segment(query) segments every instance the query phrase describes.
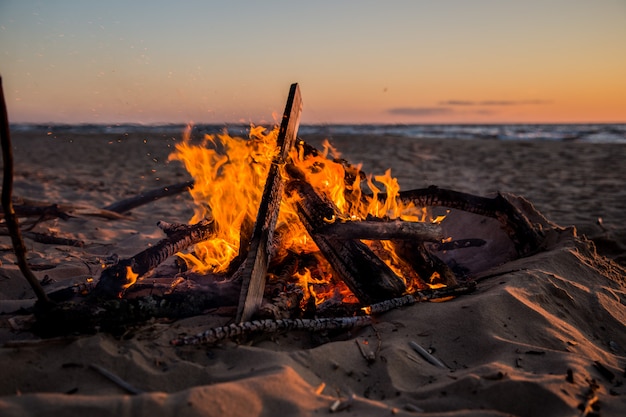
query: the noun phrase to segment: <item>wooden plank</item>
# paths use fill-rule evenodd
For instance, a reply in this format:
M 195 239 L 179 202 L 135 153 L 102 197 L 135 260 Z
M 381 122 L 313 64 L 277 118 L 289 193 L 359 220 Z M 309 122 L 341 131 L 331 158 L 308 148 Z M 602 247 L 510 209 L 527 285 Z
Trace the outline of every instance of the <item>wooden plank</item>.
M 284 182 L 280 174 L 279 168 L 285 161 L 295 142 L 299 125 L 302 108 L 302 101 L 298 83 L 291 85 L 277 140 L 279 151 L 269 170 L 255 224 L 250 242 L 250 247 L 244 264 L 242 278 L 242 286 L 236 319 L 237 322 L 249 321 L 261 304 L 265 287 L 266 274 L 270 256 L 269 247 L 274 231 L 284 187 Z

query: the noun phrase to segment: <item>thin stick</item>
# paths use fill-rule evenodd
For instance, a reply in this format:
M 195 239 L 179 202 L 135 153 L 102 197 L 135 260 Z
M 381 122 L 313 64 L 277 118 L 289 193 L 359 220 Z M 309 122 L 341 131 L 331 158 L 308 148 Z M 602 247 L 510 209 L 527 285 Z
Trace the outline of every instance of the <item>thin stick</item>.
M 430 363 L 435 366 L 443 369 L 447 369 L 449 368 L 438 359 L 432 355 L 425 349 L 415 342 L 410 340 L 409 344 L 411 348 L 412 348 L 425 359 Z
M 14 210 L 12 202 L 13 174 L 13 158 L 7 109 L 2 86 L 2 80 L 0 76 L 0 138 L 2 150 L 4 170 L 2 193 L 2 205 L 5 215 L 5 219 L 12 241 L 19 268 L 33 290 L 39 302 L 46 307 L 52 304 L 38 280 L 29 267 L 26 260 L 26 249 L 21 234 L 17 217 Z
M 162 187 L 143 192 L 133 197 L 128 198 L 106 206 L 102 209 L 109 211 L 120 213 L 124 213 L 132 209 L 157 200 L 161 198 L 181 193 L 194 187 L 194 180 L 183 182 Z
M 136 395 L 143 393 L 143 391 L 135 387 L 107 369 L 100 366 L 96 364 L 90 364 L 89 367 L 93 369 L 126 391 L 131 394 Z

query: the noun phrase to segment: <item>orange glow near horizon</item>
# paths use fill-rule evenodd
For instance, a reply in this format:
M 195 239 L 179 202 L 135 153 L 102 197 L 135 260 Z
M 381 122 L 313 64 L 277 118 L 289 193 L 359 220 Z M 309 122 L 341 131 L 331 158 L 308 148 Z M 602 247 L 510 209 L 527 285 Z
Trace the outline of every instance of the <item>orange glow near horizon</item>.
M 195 3 L 192 8 L 176 5 L 154 8 L 151 3 L 111 1 L 106 3 L 42 2 L 0 2 L 0 52 L 6 97 L 11 122 L 94 123 L 238 123 L 273 124 L 272 113 L 280 114 L 290 83 L 299 82 L 306 102 L 302 124 L 361 123 L 626 123 L 626 55 L 623 50 L 626 35 L 626 3 L 613 0 L 567 3 L 539 1 L 495 3 L 490 1 L 406 2 L 392 6 L 380 3 L 307 4 L 250 4 L 244 9 L 229 3 Z

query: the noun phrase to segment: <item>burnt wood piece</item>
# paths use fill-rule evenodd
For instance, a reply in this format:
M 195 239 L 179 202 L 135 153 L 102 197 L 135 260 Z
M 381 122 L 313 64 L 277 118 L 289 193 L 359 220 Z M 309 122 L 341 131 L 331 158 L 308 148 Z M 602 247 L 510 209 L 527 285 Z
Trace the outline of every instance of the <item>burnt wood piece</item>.
M 366 326 L 372 324 L 372 318 L 369 316 L 354 316 L 352 317 L 326 318 L 310 319 L 281 319 L 275 320 L 271 319 L 248 321 L 210 329 L 192 336 L 183 337 L 172 340 L 171 344 L 175 346 L 205 344 L 214 344 L 229 339 L 240 337 L 246 337 L 256 333 L 268 334 L 289 331 L 291 330 L 322 331 L 342 329 L 351 329 Z
M 193 180 L 187 181 L 158 188 L 143 192 L 135 196 L 113 203 L 102 208 L 106 210 L 118 213 L 124 213 L 134 208 L 157 200 L 164 197 L 178 194 L 193 188 L 194 184 Z
M 153 294 L 139 297 L 131 297 L 104 299 L 95 299 L 75 297 L 70 301 L 59 302 L 51 309 L 44 310 L 35 308 L 36 322 L 33 329 L 34 333 L 42 337 L 49 337 L 79 333 L 94 333 L 99 330 L 116 334 L 125 333 L 129 327 L 156 318 L 164 318 L 171 320 L 200 315 L 211 309 L 223 307 L 234 307 L 238 299 L 240 288 L 239 283 L 233 282 L 215 282 L 180 290 L 176 289 L 167 293 L 155 290 Z
M 451 208 L 498 219 L 514 244 L 519 256 L 527 256 L 537 251 L 540 246 L 542 238 L 539 232 L 531 223 L 525 215 L 500 194 L 493 198 L 483 197 L 447 189 L 444 189 L 434 186 L 423 189 L 419 189 L 400 192 L 398 198 L 404 202 L 411 202 L 418 206 L 427 207 L 439 206 Z M 378 198 L 384 201 L 387 194 L 381 193 Z
M 291 85 L 277 140 L 277 146 L 279 151 L 271 165 L 269 170 L 257 215 L 256 222 L 252 231 L 248 253 L 242 271 L 242 287 L 236 319 L 237 322 L 249 321 L 260 306 L 262 302 L 268 265 L 270 256 L 270 245 L 274 231 L 284 187 L 284 181 L 281 177 L 280 166 L 283 165 L 295 143 L 302 109 L 302 101 L 298 83 Z
M 333 239 L 346 240 L 358 239 L 377 240 L 382 240 L 399 239 L 438 242 L 444 238 L 441 228 L 438 224 L 403 221 L 398 219 L 392 220 L 379 220 L 349 221 L 337 221 L 331 224 L 326 225 L 315 232 Z
M 140 277 L 148 273 L 174 254 L 189 247 L 194 244 L 207 240 L 215 234 L 215 225 L 213 221 L 205 220 L 195 224 L 186 226 L 180 225 L 166 233 L 168 237 L 130 258 L 121 260 L 116 264 L 105 269 L 101 274 L 98 282 L 94 290 L 94 296 L 109 298 L 119 297 L 124 290 L 131 282 L 127 274 L 129 268 Z
M 367 305 L 399 296 L 406 290 L 404 282 L 362 242 L 358 240 L 341 240 L 330 238 L 317 233 L 317 230 L 334 221 L 337 210 L 332 202 L 325 200 L 315 192 L 311 185 L 301 180 L 292 180 L 287 184 L 286 193 L 298 193 L 301 198 L 296 202 L 296 206 L 300 220 L 306 228 L 314 241 L 339 278 L 343 280 L 360 302 Z

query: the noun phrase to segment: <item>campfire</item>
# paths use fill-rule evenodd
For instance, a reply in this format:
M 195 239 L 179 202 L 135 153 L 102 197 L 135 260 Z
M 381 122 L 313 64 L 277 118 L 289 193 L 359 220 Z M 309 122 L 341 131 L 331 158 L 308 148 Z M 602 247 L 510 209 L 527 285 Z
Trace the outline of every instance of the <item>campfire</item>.
M 171 189 L 188 189 L 195 203 L 195 214 L 188 224 L 159 223 L 167 238 L 135 255 L 104 268 L 95 286 L 74 287 L 50 295 L 58 304 L 38 316 L 42 333 L 110 328 L 160 315 L 175 318 L 198 314 L 212 307 L 236 307 L 233 324 L 192 337 L 178 339 L 175 344 L 215 341 L 257 330 L 309 329 L 316 330 L 351 327 L 368 323 L 372 314 L 427 299 L 444 299 L 474 290 L 476 279 L 459 267 L 445 262 L 438 254 L 480 247 L 486 242 L 478 237 L 460 239 L 445 234 L 446 212 L 434 212 L 433 207 L 465 211 L 496 220 L 520 257 L 538 249 L 541 234 L 506 196 L 481 197 L 435 187 L 402 192 L 390 169 L 382 175 L 372 176 L 346 161 L 327 140 L 319 150 L 297 137 L 302 104 L 298 84 L 292 84 L 280 127 L 272 129 L 252 125 L 248 138 L 231 137 L 226 133 L 205 136 L 201 142 L 193 140 L 190 127 L 169 158 L 183 163 L 194 181 Z M 167 276 L 155 274 L 156 268 L 175 255 L 180 269 Z

